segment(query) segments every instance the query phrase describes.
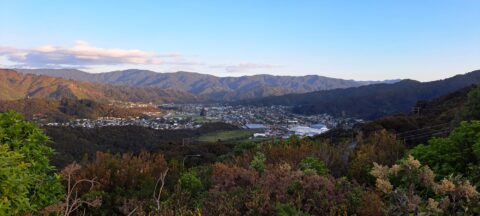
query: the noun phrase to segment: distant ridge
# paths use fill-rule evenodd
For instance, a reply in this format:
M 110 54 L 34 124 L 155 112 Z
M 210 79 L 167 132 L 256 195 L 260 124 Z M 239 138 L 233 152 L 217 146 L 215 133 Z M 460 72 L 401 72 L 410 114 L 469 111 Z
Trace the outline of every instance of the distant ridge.
M 139 87 L 150 87 L 165 90 L 171 90 L 188 93 L 206 98 L 213 101 L 246 99 L 277 95 L 282 95 L 292 93 L 301 93 L 342 88 L 355 87 L 377 83 L 391 83 L 398 82 L 398 80 L 376 81 L 360 81 L 337 79 L 314 75 L 302 76 L 285 76 L 259 75 L 236 77 L 218 77 L 211 75 L 190 72 L 160 73 L 147 70 L 137 70 L 135 69 L 102 73 L 88 73 L 80 70 L 72 69 L 15 69 L 19 72 L 29 74 L 44 75 L 74 80 L 116 85 L 123 85 Z
M 294 106 L 294 111 L 298 113 L 308 114 L 327 113 L 338 116 L 342 115 L 367 119 L 372 119 L 397 113 L 410 111 L 415 105 L 417 101 L 424 100 L 428 100 L 445 95 L 466 87 L 480 83 L 480 70 L 476 70 L 462 75 L 457 75 L 446 79 L 428 82 L 421 82 L 413 80 L 405 80 L 392 84 L 376 84 L 365 86 L 314 92 L 302 94 L 291 94 L 280 96 L 275 96 L 242 101 L 237 104 L 266 105 L 272 105 L 274 104 Z
M 52 99 L 61 99 L 65 98 L 74 99 L 86 99 L 103 102 L 115 100 L 120 101 L 143 102 L 193 102 L 199 100 L 199 98 L 188 93 L 171 90 L 164 90 L 156 88 L 145 88 L 122 86 L 117 86 L 79 81 L 69 80 L 61 78 L 42 75 L 23 74 L 13 70 L 7 69 L 0 69 L 0 100 L 17 100 L 29 97 L 31 98 Z

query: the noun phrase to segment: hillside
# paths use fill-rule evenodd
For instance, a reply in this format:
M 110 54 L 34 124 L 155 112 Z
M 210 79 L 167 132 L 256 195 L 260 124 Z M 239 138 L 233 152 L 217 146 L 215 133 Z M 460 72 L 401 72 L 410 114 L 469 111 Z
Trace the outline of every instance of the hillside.
M 314 75 L 302 76 L 284 76 L 262 75 L 235 77 L 218 77 L 210 75 L 190 72 L 161 73 L 145 70 L 128 70 L 94 74 L 72 69 L 17 69 L 17 71 L 30 74 L 45 75 L 67 79 L 100 83 L 118 85 L 124 85 L 140 87 L 152 87 L 164 90 L 172 90 L 181 92 L 185 92 L 199 96 L 203 96 L 211 100 L 235 100 L 293 93 L 304 93 L 308 92 L 341 88 L 355 87 L 369 84 L 378 83 L 374 81 L 358 81 L 337 79 Z M 387 82 L 396 82 L 396 80 L 392 80 Z
M 28 97 L 32 98 L 55 99 L 67 98 L 76 99 L 86 99 L 98 101 L 109 101 L 113 100 L 139 102 L 189 102 L 196 101 L 198 98 L 188 93 L 171 90 L 164 90 L 156 88 L 145 88 L 107 85 L 103 84 L 66 80 L 62 78 L 41 75 L 23 74 L 17 72 L 13 70 L 5 69 L 0 69 L 0 100 L 17 100 Z
M 91 119 L 95 119 L 99 117 L 119 117 L 142 116 L 144 112 L 157 112 L 161 110 L 153 107 L 145 108 L 124 108 L 114 105 L 96 102 L 91 100 L 83 99 L 79 100 L 71 99 L 52 100 L 37 98 L 30 98 L 32 99 L 27 99 L 4 101 L 0 101 L 0 112 L 4 112 L 10 110 L 14 110 L 22 114 L 27 120 L 40 119 L 57 122 L 63 122 L 74 119 L 82 119 L 86 118 Z
M 439 136 L 448 135 L 452 128 L 456 126 L 461 119 L 459 115 L 464 105 L 468 100 L 468 96 L 471 91 L 478 87 L 472 85 L 446 95 L 427 101 L 418 101 L 415 106 L 415 109 L 408 113 L 383 117 L 367 123 L 359 125 L 358 129 L 365 135 L 384 129 L 391 131 L 397 134 L 397 138 L 405 141 L 407 145 L 411 146 L 428 141 L 433 136 Z
M 152 152 L 161 151 L 169 158 L 173 158 L 182 159 L 183 155 L 194 154 L 202 154 L 201 160 L 205 162 L 210 162 L 215 161 L 216 157 L 228 152 L 231 149 L 221 143 L 198 143 L 195 138 L 205 134 L 221 131 L 237 130 L 237 127 L 224 123 L 208 123 L 199 128 L 195 129 L 165 130 L 158 130 L 137 126 L 112 127 L 88 128 L 54 127 L 45 127 L 43 128 L 46 133 L 53 141 L 52 146 L 58 152 L 53 159 L 53 164 L 59 167 L 63 167 L 73 161 L 80 161 L 87 156 L 94 159 L 96 151 L 108 151 L 114 153 L 120 153 L 133 152 L 137 154 L 143 151 L 147 151 Z M 184 138 L 191 139 L 190 145 L 186 146 L 182 145 Z
M 412 80 L 405 80 L 391 84 L 376 84 L 365 86 L 343 89 L 339 89 L 301 94 L 292 94 L 280 96 L 276 96 L 250 100 L 245 100 L 237 103 L 245 104 L 260 105 L 270 105 L 274 104 L 294 106 L 294 111 L 298 113 L 308 114 L 323 113 L 327 113 L 338 116 L 344 115 L 368 119 L 372 119 L 397 113 L 410 111 L 417 101 L 431 99 L 445 95 L 460 89 L 480 82 L 480 71 L 474 71 L 462 75 L 458 75 L 447 79 L 429 82 L 420 82 Z

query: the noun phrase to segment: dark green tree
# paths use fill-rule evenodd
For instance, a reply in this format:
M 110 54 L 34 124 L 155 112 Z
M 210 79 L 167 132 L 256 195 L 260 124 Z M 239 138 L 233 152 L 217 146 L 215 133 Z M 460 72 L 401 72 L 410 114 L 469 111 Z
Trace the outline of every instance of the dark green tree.
M 460 120 L 480 120 L 480 86 L 479 86 L 474 89 L 470 91 L 468 95 L 468 99 L 463 108 L 460 112 L 458 116 Z
M 24 121 L 21 115 L 15 112 L 12 111 L 0 114 L 0 215 L 16 215 L 41 209 L 58 201 L 63 191 L 60 181 L 60 177 L 53 173 L 54 169 L 49 163 L 49 159 L 54 153 L 52 148 L 48 147 L 48 138 L 37 126 L 32 123 Z

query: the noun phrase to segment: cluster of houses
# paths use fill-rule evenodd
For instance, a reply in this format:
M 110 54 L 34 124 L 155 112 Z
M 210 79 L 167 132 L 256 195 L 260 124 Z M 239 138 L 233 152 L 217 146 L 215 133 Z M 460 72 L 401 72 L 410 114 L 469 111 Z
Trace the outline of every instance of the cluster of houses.
M 291 112 L 291 107 L 283 106 L 265 106 L 261 107 L 253 106 L 235 106 L 216 104 L 216 105 L 190 104 L 166 104 L 161 106 L 163 111 L 161 116 L 157 116 L 124 118 L 104 117 L 93 120 L 89 119 L 78 119 L 64 123 L 48 123 L 45 125 L 54 126 L 63 126 L 93 128 L 97 127 L 116 126 L 124 126 L 133 125 L 147 127 L 155 129 L 194 129 L 199 127 L 206 122 L 224 122 L 255 131 L 253 137 L 257 138 L 276 137 L 287 138 L 294 134 L 300 136 L 313 136 L 327 132 L 329 129 L 337 127 L 350 127 L 362 120 L 357 119 L 335 118 L 325 114 L 308 116 L 297 114 Z M 151 106 L 151 104 L 124 104 L 127 106 Z

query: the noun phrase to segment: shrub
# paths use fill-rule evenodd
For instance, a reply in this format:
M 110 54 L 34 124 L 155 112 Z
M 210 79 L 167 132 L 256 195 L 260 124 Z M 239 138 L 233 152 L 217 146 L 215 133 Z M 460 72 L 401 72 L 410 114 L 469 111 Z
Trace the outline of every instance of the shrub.
M 447 215 L 475 215 L 480 214 L 479 203 L 479 194 L 474 186 L 470 182 L 459 177 L 455 177 L 451 176 L 444 178 L 440 181 L 435 181 L 435 173 L 427 166 L 422 166 L 420 162 L 410 155 L 398 163 L 390 167 L 379 165 L 375 163 L 371 173 L 376 179 L 376 186 L 378 191 L 383 194 L 387 208 L 388 215 L 406 215 L 420 212 L 426 215 L 436 215 L 441 213 Z
M 280 216 L 308 216 L 309 214 L 304 213 L 301 211 L 292 206 L 292 205 L 280 203 L 276 203 L 274 207 L 277 215 Z
M 265 170 L 265 164 L 266 158 L 264 154 L 258 151 L 251 162 L 250 166 L 258 172 L 261 173 Z
M 301 161 L 299 166 L 301 170 L 307 173 L 310 172 L 316 173 L 316 174 L 324 176 L 329 174 L 329 170 L 328 169 L 323 161 L 317 158 L 313 157 L 307 157 Z
M 182 190 L 189 192 L 192 196 L 195 196 L 199 194 L 203 189 L 203 185 L 200 179 L 192 173 L 190 172 L 186 172 L 181 175 L 179 179 L 179 183 Z

